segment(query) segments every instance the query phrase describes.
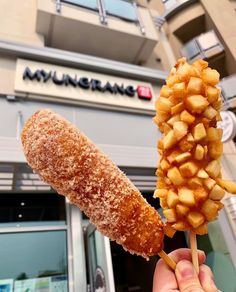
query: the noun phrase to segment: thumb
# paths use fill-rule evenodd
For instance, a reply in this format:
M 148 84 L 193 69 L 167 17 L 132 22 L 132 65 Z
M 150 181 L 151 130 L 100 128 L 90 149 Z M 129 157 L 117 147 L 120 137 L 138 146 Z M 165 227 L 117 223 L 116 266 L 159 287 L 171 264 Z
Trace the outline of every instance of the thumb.
M 186 260 L 182 260 L 177 264 L 175 272 L 177 281 L 178 282 L 179 290 L 182 292 L 204 292 L 204 291 L 199 281 L 198 276 L 191 262 L 190 262 Z

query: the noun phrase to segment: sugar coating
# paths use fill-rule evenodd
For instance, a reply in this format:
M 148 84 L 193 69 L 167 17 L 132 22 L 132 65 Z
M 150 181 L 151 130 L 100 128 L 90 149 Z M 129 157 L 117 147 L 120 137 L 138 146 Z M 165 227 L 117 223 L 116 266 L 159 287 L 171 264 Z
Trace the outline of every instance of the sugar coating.
M 43 180 L 54 188 L 58 193 L 66 196 L 70 202 L 76 205 L 89 217 L 91 222 L 96 225 L 97 229 L 112 240 L 114 240 L 130 252 L 147 257 L 157 254 L 163 247 L 163 225 L 160 217 L 156 210 L 147 203 L 138 190 L 119 168 L 88 139 L 82 132 L 69 122 L 62 117 L 48 109 L 44 109 L 37 112 L 29 119 L 25 125 L 21 135 L 24 153 L 29 164 L 33 169 Z

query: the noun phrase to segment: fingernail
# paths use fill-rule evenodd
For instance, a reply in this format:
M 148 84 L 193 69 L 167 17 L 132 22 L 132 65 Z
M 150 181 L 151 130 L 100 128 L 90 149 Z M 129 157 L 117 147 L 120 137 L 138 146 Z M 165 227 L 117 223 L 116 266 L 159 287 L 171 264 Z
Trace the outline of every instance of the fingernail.
M 183 261 L 180 261 L 177 265 L 176 269 L 178 273 L 179 273 L 182 279 L 187 279 L 192 278 L 195 274 L 194 268 L 191 262 L 190 262 L 186 260 L 181 260 Z

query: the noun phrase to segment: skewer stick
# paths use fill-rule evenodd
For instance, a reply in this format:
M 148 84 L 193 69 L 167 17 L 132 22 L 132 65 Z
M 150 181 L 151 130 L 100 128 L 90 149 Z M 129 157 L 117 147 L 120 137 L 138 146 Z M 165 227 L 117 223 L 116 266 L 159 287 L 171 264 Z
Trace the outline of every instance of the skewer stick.
M 190 231 L 189 235 L 190 245 L 192 257 L 192 262 L 195 269 L 197 273 L 198 275 L 199 273 L 199 263 L 198 259 L 197 244 L 196 234 L 191 231 Z
M 162 250 L 162 251 L 158 253 L 158 254 L 169 267 L 173 270 L 177 269 L 176 268 L 176 264 L 172 258 L 170 257 Z

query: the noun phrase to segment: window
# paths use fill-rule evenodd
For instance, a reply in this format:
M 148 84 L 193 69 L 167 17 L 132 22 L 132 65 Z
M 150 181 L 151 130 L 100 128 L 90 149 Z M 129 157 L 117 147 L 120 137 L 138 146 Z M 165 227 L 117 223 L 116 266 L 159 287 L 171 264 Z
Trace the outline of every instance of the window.
M 117 0 L 104 0 L 106 12 L 108 14 L 122 18 L 130 21 L 137 22 L 138 20 L 136 13 L 136 10 L 132 3 L 132 2 Z
M 63 0 L 63 2 L 67 2 L 67 3 L 76 5 L 91 9 L 96 10 L 98 10 L 97 4 L 97 0 Z
M 4 194 L 0 194 L 0 227 L 19 226 L 53 225 L 65 225 L 66 223 L 65 202 L 65 198 L 54 193 L 48 193 L 44 194 L 36 193 L 16 193 L 6 194 L 2 193 Z
M 21 292 L 28 291 L 32 292 L 37 291 L 43 291 L 54 292 L 59 291 L 64 292 L 68 291 L 67 286 L 67 259 L 66 236 L 66 231 L 52 231 L 48 232 L 34 232 L 22 233 L 0 234 L 0 256 L 1 260 L 0 271 L 0 291 L 13 291 L 13 286 L 15 292 Z M 7 285 L 12 289 L 5 290 L 1 290 L 1 285 Z
M 1 261 L 0 270 L 0 291 L 31 292 L 41 291 L 54 292 L 58 291 L 63 292 L 68 292 L 68 264 L 67 253 L 68 255 L 67 240 L 66 209 L 65 198 L 54 193 L 25 192 L 27 193 L 0 193 L 0 257 Z

